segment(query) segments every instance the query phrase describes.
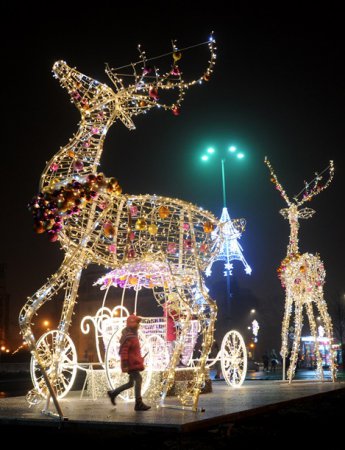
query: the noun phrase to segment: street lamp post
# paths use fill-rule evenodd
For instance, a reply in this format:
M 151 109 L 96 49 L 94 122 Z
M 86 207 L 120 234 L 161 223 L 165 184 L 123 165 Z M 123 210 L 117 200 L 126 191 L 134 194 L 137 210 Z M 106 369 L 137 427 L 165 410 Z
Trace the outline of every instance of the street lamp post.
M 223 159 L 221 160 L 222 176 L 222 182 L 223 200 L 223 207 L 226 207 L 226 197 L 225 180 L 225 169 L 224 167 L 225 159 Z
M 225 236 L 224 243 L 218 257 L 214 260 L 220 260 L 225 261 L 225 274 L 227 278 L 227 297 L 230 304 L 231 295 L 230 282 L 230 278 L 232 267 L 231 260 L 240 260 L 244 264 L 246 273 L 251 274 L 251 268 L 247 263 L 242 253 L 242 249 L 237 240 L 240 236 L 240 234 L 234 227 L 231 221 L 227 208 L 226 184 L 225 167 L 226 158 L 222 156 L 221 161 L 222 188 L 223 210 L 220 221 L 223 225 L 223 232 Z M 209 160 L 216 152 L 215 148 L 211 147 L 207 149 L 207 152 L 200 158 L 205 162 Z M 238 152 L 236 146 L 230 146 L 228 149 L 228 153 L 232 154 L 236 154 L 237 159 L 243 159 L 245 155 L 241 152 Z M 208 277 L 211 273 L 211 267 L 209 266 L 205 272 Z
M 225 158 L 222 158 L 221 161 L 222 184 L 222 185 L 223 207 L 226 208 L 226 188 L 225 167 Z M 201 157 L 202 161 L 206 162 L 210 159 L 210 155 L 212 155 L 216 153 L 215 149 L 213 147 L 209 147 L 207 150 L 207 154 Z M 237 148 L 234 146 L 230 146 L 228 149 L 229 153 L 235 154 L 235 152 L 238 159 L 243 159 L 245 155 L 241 152 L 237 152 Z

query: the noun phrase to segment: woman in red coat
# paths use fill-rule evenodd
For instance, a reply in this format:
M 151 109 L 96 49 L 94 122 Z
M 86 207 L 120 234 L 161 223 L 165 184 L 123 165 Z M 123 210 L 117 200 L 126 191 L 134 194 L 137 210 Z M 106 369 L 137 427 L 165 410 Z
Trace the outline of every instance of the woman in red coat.
M 120 341 L 120 347 L 119 352 L 121 360 L 121 368 L 123 373 L 128 373 L 129 377 L 129 381 L 125 384 L 112 391 L 108 391 L 108 394 L 113 405 L 116 405 L 115 397 L 123 391 L 133 387 L 134 385 L 135 393 L 135 411 L 144 411 L 150 409 L 151 407 L 143 403 L 141 395 L 142 376 L 139 372 L 144 370 L 144 359 L 141 355 L 140 348 L 140 344 L 138 336 L 138 329 L 140 324 L 141 318 L 135 315 L 131 315 L 127 317 L 127 327 L 122 331 L 122 335 Z

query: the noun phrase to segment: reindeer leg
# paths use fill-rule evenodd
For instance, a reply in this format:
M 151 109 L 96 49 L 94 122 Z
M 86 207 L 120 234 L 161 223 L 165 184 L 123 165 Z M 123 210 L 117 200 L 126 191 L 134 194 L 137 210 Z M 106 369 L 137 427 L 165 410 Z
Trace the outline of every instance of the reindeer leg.
M 283 380 L 285 380 L 285 372 L 286 358 L 289 352 L 288 345 L 288 341 L 289 329 L 292 307 L 293 301 L 293 297 L 288 291 L 286 295 L 284 315 L 282 325 L 281 338 L 282 336 L 282 344 L 280 353 L 283 359 Z
M 63 415 L 54 389 L 52 385 L 52 381 L 54 370 L 47 373 L 48 368 L 45 360 L 51 361 L 51 358 L 46 358 L 44 352 L 39 352 L 37 346 L 35 337 L 33 333 L 31 321 L 34 315 L 49 300 L 50 300 L 75 277 L 76 269 L 77 265 L 72 257 L 64 260 L 57 272 L 53 275 L 48 280 L 33 296 L 29 298 L 20 312 L 19 317 L 19 323 L 24 340 L 26 341 L 39 369 L 41 371 L 45 385 L 48 390 L 48 394 L 53 400 L 56 409 L 61 419 Z M 35 403 L 41 395 L 34 390 L 30 392 L 28 398 L 32 398 Z M 54 359 L 58 364 L 58 357 Z M 61 320 L 59 329 L 61 329 Z
M 183 322 L 183 326 L 180 332 L 175 346 L 168 366 L 164 375 L 163 387 L 162 392 L 160 406 L 163 407 L 168 407 L 164 403 L 167 393 L 174 383 L 175 379 L 175 369 L 180 359 L 180 356 L 183 350 L 184 345 L 187 333 L 189 329 L 190 325 L 191 312 L 190 311 L 190 306 L 187 301 L 185 294 L 182 289 L 178 289 L 176 285 L 174 286 L 173 292 L 175 291 L 178 295 L 181 307 L 187 311 L 188 311 L 187 316 Z
M 199 396 L 205 382 L 205 370 L 208 356 L 212 347 L 214 335 L 214 329 L 217 312 L 217 308 L 216 304 L 209 296 L 206 289 L 200 273 L 197 286 L 204 300 L 204 305 L 197 305 L 194 291 L 195 285 L 178 289 L 178 292 L 184 307 L 189 311 L 188 317 L 184 322 L 184 326 L 179 337 L 178 345 L 173 355 L 172 360 L 169 366 L 172 372 L 171 379 L 174 380 L 174 372 L 175 364 L 185 343 L 186 336 L 191 326 L 190 318 L 191 314 L 196 316 L 201 326 L 202 342 L 201 353 L 194 367 L 193 380 L 183 391 L 179 396 L 182 405 L 181 409 L 188 409 L 194 411 L 198 411 L 198 404 Z
M 331 347 L 333 340 L 333 334 L 332 321 L 327 309 L 327 306 L 322 294 L 321 298 L 318 299 L 317 306 L 318 311 L 320 315 L 325 328 L 326 333 L 326 337 L 330 340 L 330 365 L 332 381 L 335 382 L 336 378 L 336 368 L 334 359 L 334 355 Z
M 196 412 L 197 409 L 199 396 L 205 381 L 205 371 L 207 360 L 211 350 L 214 339 L 214 332 L 217 315 L 217 306 L 215 301 L 209 296 L 203 280 L 202 278 L 201 271 L 199 271 L 198 283 L 198 287 L 206 303 L 206 307 L 199 311 L 198 317 L 201 326 L 202 338 L 201 354 L 197 364 L 194 377 L 193 400 L 193 408 Z
M 65 336 L 68 335 L 68 331 L 72 321 L 72 316 L 77 297 L 77 295 L 81 277 L 83 264 L 83 259 L 79 255 L 75 260 L 74 264 L 70 264 L 71 269 L 69 272 L 67 281 L 65 287 L 65 294 L 61 317 L 58 327 L 59 333 L 52 349 L 54 356 L 53 361 L 53 365 L 50 377 L 54 379 L 56 384 L 55 387 L 60 387 L 65 383 L 64 375 L 60 370 L 64 355 L 66 344 Z
M 315 344 L 315 350 L 317 365 L 317 373 L 321 378 L 322 381 L 324 381 L 324 377 L 322 365 L 322 358 L 319 349 L 318 335 L 317 330 L 315 318 L 313 310 L 312 302 L 308 302 L 306 306 L 307 310 L 307 314 L 308 316 L 311 333 L 311 334 L 314 338 Z
M 287 375 L 290 384 L 292 381 L 292 379 L 295 373 L 299 348 L 303 323 L 302 321 L 303 309 L 303 304 L 299 302 L 295 302 L 295 333 L 292 350 L 290 359 L 290 363 Z
M 307 309 L 309 320 L 311 333 L 314 338 L 315 344 L 315 350 L 317 365 L 317 373 L 320 377 L 323 382 L 324 380 L 324 375 L 322 365 L 322 359 L 319 348 L 318 335 L 317 329 L 316 322 L 313 310 L 312 303 L 308 303 L 307 305 Z
M 36 340 L 32 330 L 32 318 L 37 312 L 47 301 L 52 299 L 65 285 L 68 279 L 68 261 L 65 259 L 56 273 L 50 277 L 46 283 L 31 297 L 30 296 L 21 310 L 19 316 L 19 324 L 23 338 L 36 361 L 42 373 L 46 387 L 48 388 L 49 394 L 53 399 L 58 415 L 62 418 L 63 414 L 48 376 L 45 368 L 45 364 L 41 356 L 37 351 Z M 34 401 L 38 401 L 36 397 Z M 34 393 L 31 394 L 37 397 Z

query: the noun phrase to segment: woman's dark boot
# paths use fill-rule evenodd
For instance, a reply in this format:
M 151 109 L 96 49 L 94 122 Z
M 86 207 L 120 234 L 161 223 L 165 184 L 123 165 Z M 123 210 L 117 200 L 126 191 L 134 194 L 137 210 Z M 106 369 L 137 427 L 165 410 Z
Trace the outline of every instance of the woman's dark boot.
M 116 400 L 115 402 L 116 396 L 117 396 L 119 392 L 118 392 L 116 388 L 115 390 L 107 391 L 107 392 L 112 404 L 115 406 L 116 404 Z
M 137 411 L 145 411 L 150 409 L 152 407 L 143 403 L 142 398 L 143 397 L 138 397 L 136 400 L 134 410 Z

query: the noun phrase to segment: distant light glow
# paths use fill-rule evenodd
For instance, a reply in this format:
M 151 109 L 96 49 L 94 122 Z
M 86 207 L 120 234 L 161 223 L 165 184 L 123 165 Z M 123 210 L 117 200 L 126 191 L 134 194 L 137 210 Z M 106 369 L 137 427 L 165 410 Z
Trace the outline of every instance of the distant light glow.
M 236 152 L 237 148 L 234 146 L 230 146 L 229 149 L 229 151 L 233 153 Z
M 257 337 L 258 333 L 260 326 L 259 328 L 259 324 L 257 320 L 253 320 L 252 323 L 252 329 L 253 335 Z
M 238 159 L 243 159 L 244 158 L 244 154 L 242 153 L 238 153 L 237 156 Z
M 212 147 L 209 147 L 207 150 L 207 151 L 209 154 L 213 154 L 215 151 L 216 150 Z
M 319 337 L 324 337 L 325 335 L 325 329 L 324 327 L 320 325 L 318 328 L 318 333 Z
M 257 310 L 253 309 L 252 308 L 251 313 L 255 313 L 256 311 Z
M 204 161 L 207 161 L 209 159 L 208 155 L 204 155 L 200 158 Z

